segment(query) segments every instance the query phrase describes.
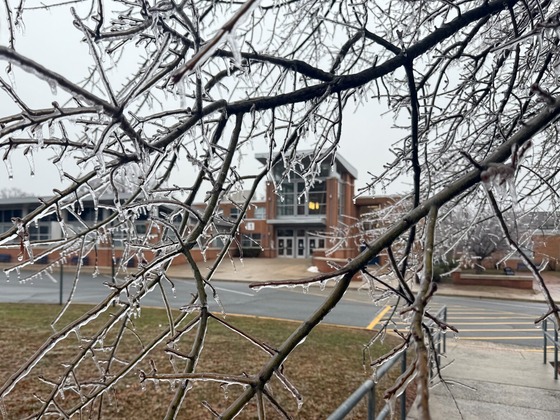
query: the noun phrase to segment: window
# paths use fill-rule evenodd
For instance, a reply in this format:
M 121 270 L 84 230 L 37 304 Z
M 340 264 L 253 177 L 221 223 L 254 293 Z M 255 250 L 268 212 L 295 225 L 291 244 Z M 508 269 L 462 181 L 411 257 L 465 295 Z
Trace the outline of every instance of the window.
M 76 214 L 79 218 L 80 219 L 85 222 L 88 221 L 92 222 L 92 221 L 96 220 L 96 209 L 92 207 L 85 207 L 78 213 L 77 209 L 73 208 Z M 71 222 L 76 222 L 79 220 L 69 211 L 67 211 L 67 218 L 68 222 L 73 223 Z
M 230 208 L 230 218 L 233 219 L 237 219 L 239 216 L 240 212 L 238 208 L 234 206 Z
M 12 221 L 12 217 L 22 217 L 22 209 L 6 209 L 4 210 L 0 210 L 0 233 L 5 232 L 15 226 Z
M 255 207 L 254 210 L 254 218 L 257 219 L 263 220 L 266 219 L 266 209 L 263 205 L 263 207 Z
M 142 235 L 142 236 L 147 234 L 147 230 L 148 226 L 147 226 L 146 222 L 142 222 L 144 223 L 135 223 L 135 228 L 137 235 Z
M 29 237 L 30 241 L 34 241 L 49 240 L 50 238 L 50 227 L 49 225 L 45 225 L 39 224 L 39 226 L 30 226 L 28 230 L 29 232 Z
M 217 237 L 213 238 L 209 245 L 209 248 L 213 248 L 222 249 L 225 245 L 223 238 L 220 236 L 215 236 Z
M 277 199 L 277 212 L 279 216 L 295 215 L 294 206 L 295 202 L 294 185 L 293 183 L 284 183 Z
M 277 200 L 277 212 L 278 216 L 309 215 L 322 215 L 326 214 L 326 184 L 323 182 L 317 183 L 311 187 L 307 193 L 305 191 L 305 184 L 302 180 L 291 183 L 284 183 Z
M 261 246 L 261 234 L 257 233 L 252 233 L 254 234 L 242 234 L 241 237 L 241 247 L 245 249 L 246 248 L 260 248 Z
M 12 217 L 22 217 L 22 210 L 20 209 L 6 209 L 4 210 L 0 210 L 0 223 L 8 223 L 12 224 Z

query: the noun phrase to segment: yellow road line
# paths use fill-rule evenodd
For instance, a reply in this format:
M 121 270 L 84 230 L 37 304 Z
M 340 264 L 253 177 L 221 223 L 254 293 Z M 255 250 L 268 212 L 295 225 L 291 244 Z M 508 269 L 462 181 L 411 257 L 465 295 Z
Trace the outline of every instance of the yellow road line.
M 380 311 L 377 315 L 370 323 L 366 328 L 368 330 L 373 330 L 373 329 L 379 322 L 383 317 L 391 308 L 391 306 L 390 305 L 386 305 L 384 309 Z

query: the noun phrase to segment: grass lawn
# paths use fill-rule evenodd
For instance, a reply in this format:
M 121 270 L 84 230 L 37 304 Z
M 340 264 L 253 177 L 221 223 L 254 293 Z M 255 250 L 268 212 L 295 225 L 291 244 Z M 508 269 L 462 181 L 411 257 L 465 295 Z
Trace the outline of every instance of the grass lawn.
M 284 405 L 293 417 L 301 419 L 323 419 L 352 393 L 371 373 L 371 369 L 362 367 L 362 349 L 374 332 L 363 330 L 321 326 L 298 347 L 285 364 L 285 374 L 304 396 L 304 404 L 298 412 L 296 402 L 277 380 L 273 380 L 274 397 Z M 0 360 L 0 383 L 4 383 L 23 361 L 27 359 L 51 334 L 50 323 L 61 308 L 54 305 L 0 304 L 0 349 L 2 353 Z M 149 372 L 155 364 L 159 372 L 173 372 L 168 357 L 162 350 L 163 345 L 158 347 L 143 361 L 105 398 L 101 407 L 101 418 L 114 419 L 149 419 L 162 418 L 175 391 L 166 383 L 140 385 L 139 369 Z M 256 374 L 269 356 L 215 321 L 209 323 L 209 332 L 197 371 L 235 374 Z M 49 394 L 50 387 L 39 380 L 40 376 L 52 381 L 57 381 L 63 369 L 63 365 L 80 347 L 77 335 L 73 333 L 55 348 L 0 404 L 0 411 L 6 419 L 22 418 L 34 414 L 40 405 L 34 394 L 42 398 Z M 186 399 L 179 419 L 208 419 L 213 417 L 200 402 L 205 401 L 219 412 L 229 405 L 241 391 L 241 386 L 226 387 L 219 383 L 197 382 Z M 134 353 L 166 326 L 166 314 L 162 309 L 142 309 L 142 316 L 134 321 L 134 328 L 119 352 L 119 358 L 129 360 Z M 226 321 L 274 347 L 282 343 L 296 327 L 297 323 L 255 318 L 227 316 Z M 395 338 L 387 337 L 384 343 L 376 345 L 371 353 L 374 358 L 387 352 L 396 342 Z M 62 326 L 65 320 L 73 319 L 88 310 L 90 306 L 72 305 L 58 328 Z M 57 397 L 57 402 L 67 408 L 78 398 L 71 390 Z M 85 362 L 77 376 L 81 382 L 87 381 L 87 372 L 98 368 L 92 363 Z M 250 405 L 238 418 L 247 419 L 256 418 L 256 405 Z M 391 384 L 398 374 L 395 370 L 390 377 L 380 382 L 380 388 Z M 281 418 L 270 405 L 265 409 L 269 418 Z M 362 403 L 354 418 L 364 418 L 366 404 Z M 80 330 L 81 337 L 88 337 L 88 328 Z M 186 338 L 184 348 L 188 348 L 192 340 L 190 336 L 190 341 Z M 100 408 L 98 401 L 94 406 L 96 415 Z M 378 401 L 382 400 L 382 390 L 378 390 Z M 82 417 L 90 418 L 89 409 Z M 94 323 L 100 325 L 103 320 L 98 318 Z

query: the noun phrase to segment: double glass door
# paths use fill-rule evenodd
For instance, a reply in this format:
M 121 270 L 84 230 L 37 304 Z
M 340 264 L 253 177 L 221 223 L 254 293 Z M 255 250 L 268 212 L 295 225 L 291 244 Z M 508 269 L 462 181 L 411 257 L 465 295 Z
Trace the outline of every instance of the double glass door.
M 294 252 L 293 239 L 294 238 L 284 237 L 278 237 L 277 239 L 278 251 L 278 256 L 281 257 L 293 257 Z
M 304 230 L 288 229 L 279 229 L 277 232 L 277 242 L 278 256 L 288 258 L 306 258 L 311 257 L 312 253 L 315 248 L 323 248 L 325 244 L 324 239 L 314 236 L 310 236 L 310 234 Z

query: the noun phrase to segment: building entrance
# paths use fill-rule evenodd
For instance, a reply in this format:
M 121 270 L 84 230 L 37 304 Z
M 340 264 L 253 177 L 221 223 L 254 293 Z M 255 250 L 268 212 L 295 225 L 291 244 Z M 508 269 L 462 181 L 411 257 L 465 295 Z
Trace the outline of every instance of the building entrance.
M 325 244 L 325 240 L 314 235 L 316 231 L 307 231 L 303 229 L 278 229 L 276 243 L 277 243 L 278 257 L 287 258 L 310 258 L 314 249 L 319 248 L 324 248 Z

